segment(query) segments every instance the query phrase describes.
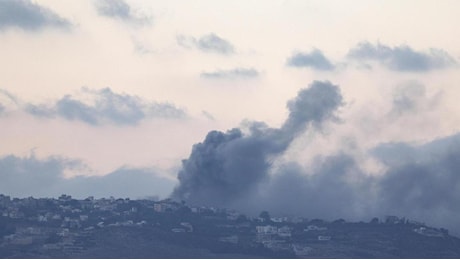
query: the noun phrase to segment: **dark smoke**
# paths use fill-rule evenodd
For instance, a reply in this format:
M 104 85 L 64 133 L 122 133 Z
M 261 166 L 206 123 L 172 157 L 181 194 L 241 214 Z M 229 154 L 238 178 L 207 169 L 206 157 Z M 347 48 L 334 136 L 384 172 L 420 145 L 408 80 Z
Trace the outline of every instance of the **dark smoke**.
M 417 218 L 435 225 L 449 228 L 460 236 L 460 223 L 457 218 L 460 214 L 460 133 L 435 140 L 419 146 L 415 146 L 401 143 L 381 145 L 372 152 L 387 165 L 388 170 L 384 176 L 378 180 L 379 196 L 376 202 L 379 206 L 381 211 L 385 211 L 392 214 L 398 214 L 413 218 Z
M 313 166 L 313 169 L 309 171 L 294 163 L 283 165 L 271 176 L 270 180 L 259 187 L 259 192 L 250 199 L 251 203 L 247 205 L 240 205 L 240 209 L 253 215 L 257 215 L 260 209 L 268 210 L 272 215 L 285 216 L 304 216 L 312 218 L 319 218 L 329 220 L 333 220 L 341 218 L 352 220 L 362 217 L 368 218 L 370 206 L 367 202 L 372 194 L 372 178 L 364 175 L 358 168 L 354 159 L 350 156 L 343 153 L 325 157 L 317 157 Z
M 300 91 L 295 99 L 288 102 L 289 116 L 280 128 L 270 128 L 261 122 L 252 122 L 247 134 L 236 128 L 226 132 L 214 131 L 210 132 L 202 143 L 195 144 L 189 158 L 183 161 L 182 169 L 178 174 L 179 184 L 172 193 L 173 198 L 184 200 L 191 204 L 208 205 L 233 208 L 247 214 L 256 215 L 266 209 L 273 215 L 284 216 L 299 216 L 332 220 L 343 218 L 349 220 L 369 221 L 374 217 L 382 217 L 393 215 L 423 222 L 434 226 L 448 228 L 454 235 L 460 235 L 460 223 L 458 219 L 460 212 L 460 133 L 434 140 L 418 145 L 400 142 L 379 144 L 367 151 L 367 155 L 381 163 L 384 167 L 378 176 L 368 174 L 361 169 L 359 160 L 353 154 L 343 149 L 328 155 L 316 157 L 313 164 L 307 169 L 296 163 L 286 163 L 273 168 L 273 160 L 284 153 L 295 137 L 310 127 L 320 128 L 325 121 L 336 120 L 335 112 L 342 103 L 342 98 L 338 87 L 328 82 L 315 81 L 306 89 Z
M 268 179 L 268 171 L 272 165 L 271 159 L 285 151 L 295 137 L 309 126 L 320 127 L 323 122 L 330 119 L 335 119 L 335 113 L 338 107 L 342 105 L 342 98 L 339 87 L 328 82 L 314 81 L 308 88 L 300 90 L 296 98 L 288 102 L 287 106 L 290 113 L 288 118 L 279 129 L 267 127 L 264 123 L 252 123 L 248 134 L 244 134 L 240 129 L 236 128 L 226 132 L 214 131 L 209 132 L 204 141 L 193 146 L 191 155 L 188 159 L 183 161 L 182 170 L 178 173 L 179 185 L 174 191 L 172 197 L 194 204 L 224 206 L 230 206 L 239 199 L 249 196 L 262 181 Z

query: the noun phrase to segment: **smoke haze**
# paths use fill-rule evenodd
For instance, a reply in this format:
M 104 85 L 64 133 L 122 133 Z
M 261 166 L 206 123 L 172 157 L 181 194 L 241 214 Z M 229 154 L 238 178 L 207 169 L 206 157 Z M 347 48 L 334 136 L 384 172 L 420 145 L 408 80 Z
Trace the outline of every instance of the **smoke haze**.
M 285 162 L 275 167 L 273 162 L 285 152 L 296 137 L 306 131 L 318 131 L 325 122 L 338 121 L 337 110 L 344 103 L 339 87 L 329 82 L 314 81 L 308 88 L 299 91 L 297 97 L 287 103 L 289 116 L 280 128 L 271 128 L 261 121 L 251 123 L 247 134 L 237 127 L 226 132 L 214 131 L 209 132 L 204 141 L 193 146 L 190 157 L 184 161 L 178 176 L 179 183 L 171 196 L 193 204 L 235 208 L 245 213 L 256 215 L 263 210 L 267 210 L 274 215 L 299 215 L 311 218 L 361 220 L 368 221 L 375 216 L 395 215 L 425 222 L 442 227 L 446 227 L 455 233 L 460 233 L 460 228 L 455 217 L 460 214 L 460 175 L 458 171 L 460 164 L 456 158 L 460 158 L 460 137 L 456 135 L 417 145 L 402 143 L 381 143 L 366 152 L 368 156 L 379 162 L 383 167 L 383 174 L 373 175 L 363 171 L 358 159 L 351 151 L 341 150 L 326 156 L 317 156 L 308 169 L 296 162 Z

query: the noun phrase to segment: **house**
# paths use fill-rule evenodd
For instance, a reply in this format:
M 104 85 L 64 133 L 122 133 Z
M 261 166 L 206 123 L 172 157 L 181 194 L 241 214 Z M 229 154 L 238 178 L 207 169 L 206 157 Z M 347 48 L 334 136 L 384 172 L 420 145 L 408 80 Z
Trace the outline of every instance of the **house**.
M 304 232 L 315 231 L 322 231 L 327 230 L 327 227 L 319 227 L 315 225 L 309 225 L 305 230 L 304 228 Z
M 400 223 L 401 220 L 396 216 L 386 216 L 386 218 L 385 223 L 388 224 L 396 224 Z
M 291 250 L 292 247 L 291 244 L 284 242 L 286 241 L 280 240 L 273 240 L 263 243 L 264 247 L 268 248 L 274 251 L 287 251 Z
M 414 233 L 415 232 L 422 235 L 426 236 L 435 237 L 442 237 L 445 235 L 442 232 L 432 228 L 421 227 L 419 228 L 414 229 Z
M 274 226 L 268 225 L 264 226 L 256 226 L 256 242 L 265 244 L 273 240 L 275 235 L 278 233 L 278 228 Z
M 0 206 L 5 207 L 9 205 L 11 200 L 9 196 L 6 196 L 2 194 L 0 194 Z
M 302 244 L 293 244 L 292 247 L 294 252 L 296 256 L 303 257 L 307 256 L 308 255 L 312 252 L 313 249 L 312 248 Z
M 28 227 L 24 229 L 17 230 L 18 233 L 21 233 L 31 235 L 39 235 L 43 232 L 42 231 L 40 228 L 36 227 Z
M 318 235 L 318 241 L 330 241 L 331 240 L 331 236 L 324 236 L 320 235 L 319 237 Z
M 256 232 L 259 234 L 277 234 L 278 230 L 277 227 L 269 225 L 265 225 L 267 226 L 256 226 Z
M 61 215 L 57 214 L 54 214 L 52 217 L 53 220 L 61 220 L 62 219 Z
M 280 228 L 279 227 L 277 232 L 280 237 L 288 238 L 291 237 L 291 233 L 292 229 L 288 226 L 284 226 Z
M 57 199 L 60 201 L 69 201 L 73 198 L 69 195 L 63 194 Z
M 12 240 L 10 242 L 11 244 L 16 245 L 29 245 L 33 243 L 33 238 L 29 236 L 17 236 Z
M 221 237 L 220 236 L 219 241 L 227 243 L 238 244 L 238 242 L 239 240 L 237 235 L 233 235 L 225 237 Z
M 65 228 L 60 231 L 56 233 L 58 234 L 56 235 L 64 237 L 69 235 L 70 233 L 69 229 Z
M 165 212 L 167 208 L 167 205 L 162 203 L 155 203 L 154 206 L 154 211 L 157 212 Z
M 229 220 L 233 220 L 231 221 L 237 220 L 240 216 L 240 214 L 238 212 L 234 211 L 228 211 L 227 214 L 226 218 Z
M 40 222 L 47 222 L 48 221 L 48 217 L 44 215 L 38 215 L 37 219 L 39 223 Z
M 11 208 L 9 212 L 8 213 L 8 217 L 15 219 L 20 219 L 25 217 L 25 214 L 22 212 L 18 210 L 20 209 L 16 208 Z
M 261 233 L 257 233 L 256 235 L 255 242 L 259 243 L 263 243 L 264 244 L 269 242 L 272 241 L 273 237 L 273 235 L 271 234 Z
M 61 248 L 62 247 L 58 244 L 44 244 L 42 248 L 45 250 L 60 250 Z
M 286 217 L 274 217 L 270 218 L 271 221 L 277 223 L 287 222 L 288 220 L 288 218 Z
M 301 217 L 293 217 L 289 219 L 288 220 L 288 221 L 295 224 L 304 222 L 304 219 Z
M 421 226 L 425 226 L 425 223 L 413 220 L 408 220 L 407 223 L 409 224 Z
M 193 232 L 193 227 L 190 223 L 186 222 L 181 222 L 180 225 L 186 228 L 187 232 Z

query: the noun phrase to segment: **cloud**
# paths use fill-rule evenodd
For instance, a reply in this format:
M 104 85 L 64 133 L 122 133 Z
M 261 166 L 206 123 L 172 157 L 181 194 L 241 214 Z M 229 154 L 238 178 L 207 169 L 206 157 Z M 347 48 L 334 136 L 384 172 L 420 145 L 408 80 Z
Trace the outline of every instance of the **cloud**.
M 90 176 L 92 177 L 79 176 L 66 180 L 63 186 L 67 192 L 65 193 L 82 198 L 89 196 L 102 197 L 108 197 L 110 196 L 128 198 L 163 197 L 163 198 L 167 196 L 173 188 L 175 184 L 174 180 L 169 179 L 159 176 L 154 170 L 149 169 L 125 168 L 121 168 L 104 176 Z
M 99 15 L 131 23 L 139 25 L 145 25 L 150 24 L 152 19 L 132 9 L 130 5 L 129 5 L 123 0 L 96 0 L 95 5 L 96 9 Z
M 114 93 L 110 88 L 106 88 L 96 91 L 85 88 L 81 92 L 88 94 L 95 101 L 86 103 L 77 99 L 70 95 L 66 95 L 51 105 L 43 104 L 36 105 L 30 104 L 25 105 L 24 110 L 28 113 L 35 116 L 52 118 L 53 117 L 60 117 L 69 120 L 76 120 L 84 122 L 91 125 L 99 125 L 109 123 L 119 125 L 135 125 L 147 118 L 173 118 L 177 119 L 187 117 L 186 112 L 168 103 L 147 102 L 136 96 Z
M 225 70 L 218 70 L 211 72 L 204 72 L 199 75 L 203 78 L 210 79 L 236 79 L 238 78 L 243 79 L 247 79 L 256 78 L 259 76 L 259 72 L 256 69 L 252 68 L 233 68 L 235 69 Z
M 8 91 L 3 89 L 0 89 L 0 115 L 4 114 L 8 112 L 13 108 L 13 109 L 18 107 L 19 103 L 19 101 L 16 96 L 12 94 Z
M 403 45 L 392 47 L 378 43 L 379 44 L 374 45 L 368 42 L 362 42 L 350 50 L 347 55 L 348 58 L 360 61 L 376 61 L 391 70 L 405 72 L 422 72 L 451 67 L 455 66 L 459 63 L 444 50 L 432 48 L 425 52 L 417 51 L 406 45 Z
M 211 34 L 204 35 L 197 39 L 193 37 L 181 35 L 178 35 L 176 38 L 177 43 L 181 46 L 185 48 L 192 49 L 197 49 L 201 51 L 206 52 L 222 54 L 227 55 L 232 54 L 236 51 L 234 47 L 228 40 L 224 39 L 213 33 L 209 33 Z
M 38 31 L 48 27 L 52 27 L 64 29 L 68 29 L 72 26 L 70 22 L 49 9 L 36 4 L 28 0 L 0 0 L 0 31 L 2 31 L 11 28 L 17 28 L 28 31 Z
M 187 160 L 183 160 L 182 169 L 178 174 L 179 184 L 174 191 L 172 196 L 179 199 L 183 199 L 193 204 L 201 204 L 219 206 L 230 206 L 239 199 L 247 197 L 257 185 L 268 177 L 268 172 L 271 166 L 271 158 L 285 151 L 295 136 L 310 125 L 320 126 L 322 122 L 334 117 L 335 110 L 342 105 L 342 99 L 339 88 L 329 82 L 314 81 L 308 88 L 300 90 L 296 98 L 288 102 L 289 116 L 281 128 L 270 128 L 262 122 L 256 122 L 248 123 L 249 133 L 243 133 L 242 129 L 234 128 L 226 132 L 214 131 L 209 132 L 204 141 L 193 146 L 191 155 Z
M 17 157 L 13 155 L 0 157 L 0 177 L 2 181 L 0 184 L 0 193 L 16 197 L 26 197 L 30 196 L 43 197 L 57 197 L 62 194 L 68 194 L 78 198 L 85 198 L 89 196 L 102 197 L 123 197 L 138 198 L 150 196 L 158 196 L 165 197 L 174 185 L 174 181 L 164 178 L 159 175 L 152 169 L 121 168 L 104 176 L 81 176 L 65 178 L 63 172 L 68 169 L 77 170 L 81 169 L 85 167 L 80 161 L 64 159 L 59 157 L 51 157 L 41 160 L 32 155 L 28 157 Z
M 5 97 L 6 97 L 7 100 L 6 101 L 10 103 L 13 103 L 17 105 L 19 104 L 18 98 L 14 95 L 8 91 L 3 89 L 0 89 L 0 94 Z
M 299 52 L 294 54 L 287 59 L 287 65 L 291 67 L 308 67 L 317 70 L 325 71 L 329 71 L 334 70 L 335 66 L 328 60 L 320 50 L 315 49 L 308 53 L 303 53 Z
M 80 166 L 80 162 L 55 157 L 51 157 L 46 160 L 42 161 L 39 160 L 34 156 L 23 158 L 17 157 L 13 155 L 11 155 L 0 158 L 0 174 L 2 181 L 0 184 L 0 193 L 9 194 L 15 196 L 29 196 L 33 195 L 40 196 L 50 196 L 49 192 L 57 186 L 61 180 L 61 176 L 64 170 L 77 168 Z
M 215 121 L 216 120 L 214 116 L 210 113 L 206 111 L 203 110 L 201 114 L 207 119 L 211 121 Z

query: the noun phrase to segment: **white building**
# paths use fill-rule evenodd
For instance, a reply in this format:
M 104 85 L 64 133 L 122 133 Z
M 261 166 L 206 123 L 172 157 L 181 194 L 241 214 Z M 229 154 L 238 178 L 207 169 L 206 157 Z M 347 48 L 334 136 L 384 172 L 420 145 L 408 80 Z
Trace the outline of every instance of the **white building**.
M 256 229 L 257 233 L 262 234 L 276 234 L 278 231 L 277 227 L 268 225 L 266 226 L 256 226 Z

